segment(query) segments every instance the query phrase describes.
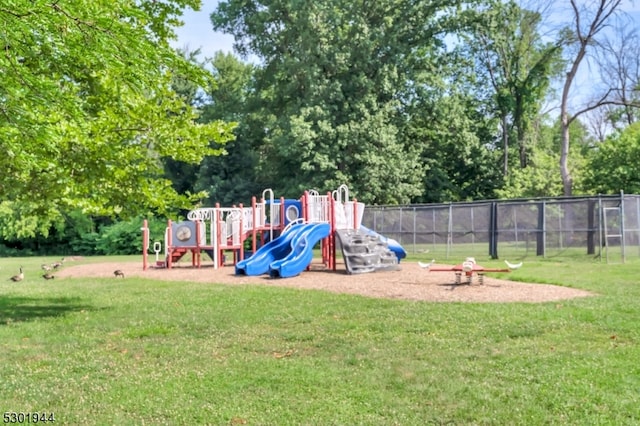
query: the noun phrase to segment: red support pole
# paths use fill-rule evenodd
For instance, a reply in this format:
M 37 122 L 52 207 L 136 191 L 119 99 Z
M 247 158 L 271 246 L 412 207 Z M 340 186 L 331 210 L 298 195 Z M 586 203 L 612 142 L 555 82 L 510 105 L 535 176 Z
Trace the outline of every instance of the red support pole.
M 308 220 L 308 191 L 304 191 L 303 195 L 301 199 L 302 213 L 302 217 L 305 222 L 309 221 Z
M 243 260 L 244 258 L 244 243 L 245 239 L 244 228 L 244 210 L 242 202 L 241 204 L 240 202 L 239 206 L 241 213 L 240 217 L 239 230 L 240 235 L 239 236 L 240 245 L 239 254 L 239 260 Z M 238 260 L 236 258 L 234 264 L 236 264 Z
M 143 248 L 142 246 L 143 254 L 143 270 L 147 270 L 148 266 L 148 261 L 149 239 L 149 235 L 148 222 L 145 218 L 143 222 L 142 233 L 142 242 Z
M 216 202 L 215 206 L 216 210 L 214 219 L 216 224 L 216 229 L 217 231 L 215 237 L 216 241 L 215 248 L 218 254 L 217 267 L 224 266 L 223 255 L 223 251 L 220 247 L 222 243 L 220 224 L 220 204 Z
M 196 267 L 199 268 L 201 267 L 201 250 L 200 248 L 201 244 L 200 231 L 201 223 L 199 220 L 195 222 L 196 242 L 196 252 L 194 257 L 196 258 Z
M 329 267 L 334 271 L 336 271 L 336 244 L 335 240 L 336 236 L 335 202 L 335 200 L 333 197 L 330 197 L 330 235 L 331 241 L 330 254 L 329 252 L 330 258 L 330 263 Z
M 256 198 L 254 195 L 251 202 L 252 204 L 252 215 L 253 219 L 252 232 L 252 252 L 255 253 L 257 249 L 257 211 Z
M 285 227 L 285 219 L 286 221 L 285 214 L 285 201 L 284 197 L 280 197 L 280 220 L 278 230 L 283 231 Z
M 357 204 L 357 200 L 355 197 L 353 200 L 353 228 L 357 230 L 357 223 L 358 213 L 357 208 L 358 208 Z
M 167 251 L 167 256 L 168 256 L 166 260 L 167 269 L 171 269 L 172 267 L 173 246 L 172 245 L 172 221 L 169 219 L 168 221 L 166 235 L 166 239 L 167 241 L 165 242 Z

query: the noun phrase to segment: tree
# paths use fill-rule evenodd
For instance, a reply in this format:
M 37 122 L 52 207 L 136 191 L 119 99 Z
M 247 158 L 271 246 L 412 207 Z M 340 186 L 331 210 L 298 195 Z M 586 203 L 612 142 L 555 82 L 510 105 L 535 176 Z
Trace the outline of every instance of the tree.
M 561 130 L 562 139 L 559 164 L 563 185 L 563 193 L 567 196 L 572 195 L 573 187 L 573 181 L 572 172 L 569 164 L 570 148 L 570 124 L 581 115 L 607 105 L 624 105 L 628 103 L 616 96 L 617 90 L 615 81 L 609 82 L 604 82 L 606 88 L 601 95 L 597 96 L 584 107 L 577 107 L 573 113 L 569 112 L 570 107 L 571 89 L 576 79 L 580 68 L 590 51 L 594 49 L 601 49 L 606 35 L 606 29 L 615 24 L 615 20 L 620 14 L 620 10 L 623 0 L 602 0 L 595 2 L 582 3 L 576 0 L 570 0 L 571 11 L 573 18 L 572 26 L 565 28 L 562 35 L 571 55 L 567 62 L 568 68 L 564 78 L 560 108 Z M 591 85 L 597 86 L 592 80 Z
M 202 122 L 220 120 L 239 124 L 234 130 L 235 139 L 225 145 L 226 154 L 222 156 L 206 156 L 200 166 L 196 183 L 196 189 L 204 190 L 208 193 L 207 204 L 212 205 L 216 202 L 226 205 L 248 203 L 253 195 L 258 195 L 263 188 L 256 173 L 259 161 L 258 155 L 262 138 L 254 136 L 254 130 L 261 127 L 261 117 L 253 112 L 255 102 L 253 86 L 255 66 L 244 63 L 231 53 L 217 52 L 210 63 L 215 81 L 207 90 L 209 101 L 203 108 Z
M 546 117 L 541 117 L 534 128 L 535 134 L 530 137 L 536 140 L 536 144 L 531 147 L 529 155 L 530 166 L 524 169 L 517 169 L 512 171 L 507 178 L 504 187 L 498 190 L 497 194 L 499 198 L 552 197 L 563 195 L 562 179 L 557 172 L 557 167 L 561 143 L 561 128 L 559 120 L 551 124 L 545 124 Z M 574 142 L 571 146 L 571 165 L 576 172 L 574 176 L 574 185 L 577 190 L 585 190 L 584 183 L 584 174 L 587 168 L 587 158 L 591 149 L 595 143 L 587 129 L 580 120 L 574 120 L 571 125 L 572 138 Z
M 295 196 L 305 189 L 329 190 L 346 182 L 360 200 L 370 203 L 403 203 L 420 194 L 423 172 L 418 160 L 422 147 L 410 143 L 402 135 L 406 121 L 402 114 L 402 102 L 415 71 L 415 53 L 429 51 L 441 41 L 436 34 L 444 30 L 439 20 L 448 6 L 455 6 L 451 1 L 434 2 L 397 0 L 363 1 L 329 0 L 311 3 L 275 0 L 252 1 L 230 0 L 221 2 L 212 16 L 214 28 L 234 35 L 238 52 L 244 55 L 255 54 L 263 64 L 256 74 L 256 85 L 261 97 L 263 116 L 264 145 L 261 151 L 261 173 L 287 195 Z
M 593 192 L 607 194 L 617 194 L 621 191 L 635 194 L 640 193 L 640 166 L 637 161 L 629 161 L 640 158 L 640 123 L 634 123 L 623 130 L 612 135 L 604 142 L 597 145 L 593 150 L 587 167 L 589 171 L 586 184 Z
M 424 184 L 425 191 L 423 196 L 414 200 L 420 202 L 437 202 L 466 201 L 493 198 L 495 189 L 501 182 L 499 158 L 494 151 L 488 149 L 481 138 L 483 121 L 481 117 L 470 115 L 471 107 L 466 103 L 470 101 L 459 96 L 442 97 L 438 101 L 438 107 L 431 110 L 430 114 L 415 120 L 416 129 L 411 134 L 426 142 L 421 157 L 426 169 Z
M 421 72 L 412 82 L 411 91 L 414 95 L 405 99 L 403 111 L 407 117 L 408 124 L 403 133 L 408 143 L 420 147 L 420 159 L 424 168 L 423 193 L 411 200 L 418 203 L 434 202 L 463 201 L 494 198 L 494 190 L 502 184 L 499 149 L 495 148 L 497 122 L 482 91 L 484 85 L 478 83 L 473 72 L 469 72 L 469 56 L 459 54 L 460 50 L 453 50 L 446 59 L 434 57 L 428 72 Z
M 199 162 L 204 155 L 220 152 L 209 147 L 211 140 L 222 144 L 231 137 L 229 126 L 221 122 L 202 124 L 196 123 L 197 111 L 171 89 L 172 75 L 178 74 L 203 85 L 207 74 L 169 47 L 173 27 L 180 24 L 178 18 L 185 7 L 199 8 L 199 0 L 129 1 L 96 2 L 89 0 L 69 2 L 54 1 L 7 0 L 0 7 L 1 42 L 3 51 L 0 57 L 0 131 L 4 155 L 0 159 L 3 172 L 0 183 L 3 199 L 1 210 L 6 217 L 12 216 L 21 223 L 10 232 L 16 237 L 46 233 L 50 225 L 66 211 L 81 209 L 87 214 L 128 216 L 150 209 L 167 213 L 188 205 L 203 194 L 180 196 L 162 176 L 161 157 L 169 157 L 189 162 Z
M 557 72 L 561 53 L 561 46 L 557 43 L 544 42 L 539 30 L 542 18 L 541 12 L 523 9 L 513 2 L 504 3 L 499 1 L 488 4 L 486 10 L 477 11 L 478 16 L 472 19 L 471 35 L 466 44 L 472 57 L 476 58 L 480 74 L 490 82 L 494 93 L 492 99 L 500 119 L 503 149 L 503 174 L 508 175 L 509 161 L 510 135 L 513 131 L 517 148 L 520 168 L 524 168 L 528 165 L 527 152 L 531 146 L 531 127 L 537 118 L 543 101 L 546 96 L 553 74 Z
M 604 56 L 598 60 L 601 64 L 602 79 L 613 83 L 612 88 L 615 92 L 615 97 L 619 102 L 603 106 L 610 125 L 609 128 L 619 130 L 638 121 L 640 113 L 640 34 L 637 28 L 633 27 L 630 31 L 623 30 L 615 40 L 605 40 L 603 47 Z

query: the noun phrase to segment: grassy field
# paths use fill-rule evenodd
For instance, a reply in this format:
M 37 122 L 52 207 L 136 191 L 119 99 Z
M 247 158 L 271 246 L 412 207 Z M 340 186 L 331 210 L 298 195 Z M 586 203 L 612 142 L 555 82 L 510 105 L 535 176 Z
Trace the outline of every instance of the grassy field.
M 544 304 L 474 304 L 410 302 L 271 287 L 152 281 L 134 278 L 41 280 L 40 264 L 54 259 L 0 259 L 0 271 L 8 278 L 24 265 L 27 278 L 19 284 L 0 279 L 0 409 L 10 421 L 21 413 L 54 413 L 56 424 L 92 425 L 193 424 L 230 425 L 420 425 L 424 424 L 507 425 L 640 425 L 640 260 L 610 266 L 584 257 L 525 260 L 517 279 L 589 289 L 599 296 Z M 140 262 L 137 257 L 117 260 Z

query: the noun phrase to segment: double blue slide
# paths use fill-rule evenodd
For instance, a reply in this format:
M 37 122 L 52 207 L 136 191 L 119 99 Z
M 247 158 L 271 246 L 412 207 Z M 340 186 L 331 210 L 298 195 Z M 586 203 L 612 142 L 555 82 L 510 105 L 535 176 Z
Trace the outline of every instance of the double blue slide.
M 297 276 L 307 268 L 313 259 L 313 247 L 320 241 L 330 235 L 330 227 L 328 223 L 295 224 L 279 237 L 269 242 L 260 248 L 249 258 L 238 262 L 235 267 L 235 275 L 260 275 L 268 273 L 272 277 L 284 278 Z

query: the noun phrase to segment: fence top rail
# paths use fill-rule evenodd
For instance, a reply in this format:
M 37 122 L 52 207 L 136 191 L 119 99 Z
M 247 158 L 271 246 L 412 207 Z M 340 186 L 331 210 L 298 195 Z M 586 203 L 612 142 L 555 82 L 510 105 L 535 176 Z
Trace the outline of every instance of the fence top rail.
M 525 198 L 503 199 L 495 199 L 471 201 L 461 201 L 438 203 L 423 203 L 395 205 L 367 205 L 367 209 L 374 210 L 394 210 L 420 208 L 448 208 L 451 206 L 467 206 L 474 207 L 488 205 L 496 203 L 499 204 L 531 204 L 543 202 L 548 203 L 556 203 L 561 204 L 576 201 L 597 201 L 629 199 L 635 199 L 640 198 L 640 195 L 634 194 L 608 194 L 600 194 L 598 195 L 564 196 L 552 197 L 539 197 Z

